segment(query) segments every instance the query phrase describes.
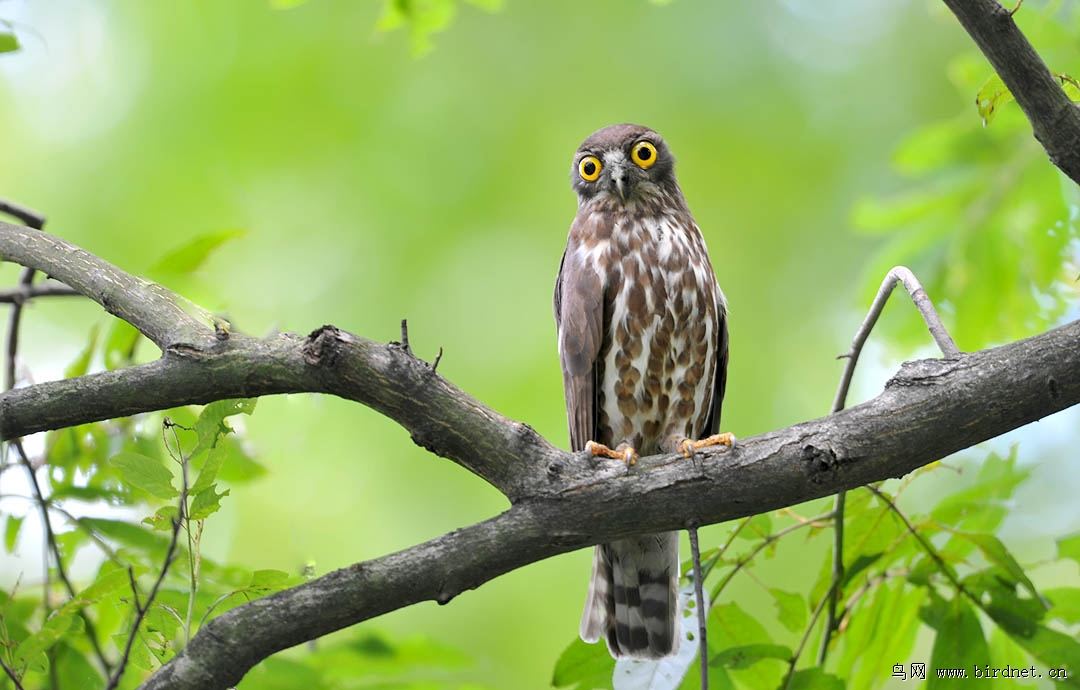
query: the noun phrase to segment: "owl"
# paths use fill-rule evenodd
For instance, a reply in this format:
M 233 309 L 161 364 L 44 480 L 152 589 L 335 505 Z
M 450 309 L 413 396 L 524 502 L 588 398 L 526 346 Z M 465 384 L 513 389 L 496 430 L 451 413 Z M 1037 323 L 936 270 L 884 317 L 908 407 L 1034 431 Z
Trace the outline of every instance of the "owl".
M 663 139 L 652 129 L 621 123 L 594 132 L 581 145 L 573 158 L 571 181 L 579 203 L 556 280 L 554 310 L 572 450 L 621 459 L 631 466 L 639 455 L 681 451 L 686 457 L 702 446 L 733 443 L 731 434 L 717 434 L 726 382 L 728 339 L 726 302 L 711 266 L 703 236 L 692 216 L 674 174 L 674 158 Z M 612 656 L 658 658 L 676 652 L 680 637 L 677 594 L 680 566 L 677 531 L 621 539 L 595 547 L 592 573 L 579 635 L 588 643 L 604 638 Z

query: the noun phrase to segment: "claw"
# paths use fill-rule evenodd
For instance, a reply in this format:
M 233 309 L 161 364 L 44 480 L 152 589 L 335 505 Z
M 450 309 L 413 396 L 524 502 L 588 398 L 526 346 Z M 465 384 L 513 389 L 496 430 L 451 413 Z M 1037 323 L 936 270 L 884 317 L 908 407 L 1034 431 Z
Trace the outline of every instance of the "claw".
M 698 450 L 705 447 L 720 445 L 731 447 L 735 446 L 736 438 L 731 432 L 725 432 L 724 433 L 716 434 L 697 441 L 693 441 L 689 439 L 685 439 L 679 444 L 679 448 L 683 453 L 684 457 L 691 457 Z
M 619 449 L 612 449 L 605 445 L 591 440 L 585 444 L 585 451 L 589 453 L 592 457 L 600 456 L 623 460 L 629 466 L 635 465 L 638 458 L 638 454 L 633 447 L 628 445 L 620 446 Z

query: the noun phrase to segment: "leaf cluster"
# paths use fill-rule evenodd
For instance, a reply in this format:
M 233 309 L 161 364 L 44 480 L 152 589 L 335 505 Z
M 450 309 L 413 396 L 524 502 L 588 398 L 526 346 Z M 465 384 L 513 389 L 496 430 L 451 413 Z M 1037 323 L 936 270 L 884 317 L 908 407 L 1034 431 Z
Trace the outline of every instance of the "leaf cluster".
M 1078 292 L 1076 208 L 1080 199 L 1076 186 L 1049 162 L 1019 107 L 980 54 L 970 53 L 951 62 L 947 74 L 968 106 L 954 116 L 927 125 L 908 135 L 895 151 L 892 164 L 905 181 L 898 191 L 866 196 L 853 205 L 852 224 L 858 233 L 882 239 L 876 257 L 865 266 L 862 295 L 872 294 L 885 270 L 898 263 L 912 268 L 946 314 L 955 340 L 965 351 L 1023 337 L 1046 328 L 1062 315 Z M 1038 47 L 1069 96 L 1077 100 L 1080 91 L 1067 66 L 1074 62 L 1079 11 L 1076 5 L 1053 3 L 1043 11 L 1025 7 L 1016 16 L 1028 38 Z M 920 332 L 913 314 L 898 314 L 886 328 L 891 341 L 911 346 Z
M 963 667 L 972 678 L 976 668 L 1006 668 L 1066 669 L 1068 676 L 1059 682 L 1066 687 L 1080 686 L 1080 676 L 1072 676 L 1080 661 L 1080 641 L 1072 631 L 1080 620 L 1080 586 L 1038 590 L 1032 573 L 1047 563 L 1022 565 L 994 534 L 1003 521 L 1016 490 L 1030 474 L 1018 466 L 1015 450 L 1006 458 L 989 453 L 968 488 L 944 498 L 926 513 L 907 515 L 896 505 L 896 498 L 876 486 L 850 492 L 844 516 L 844 573 L 837 582 L 827 553 L 805 591 L 785 591 L 752 574 L 757 561 L 778 559 L 804 571 L 805 547 L 792 543 L 797 532 L 808 542 L 833 531 L 832 514 L 807 519 L 790 510 L 733 522 L 726 542 L 702 553 L 703 569 L 712 594 L 708 625 L 710 687 L 767 690 L 798 688 L 878 688 L 890 680 L 898 663 L 909 678 L 912 663 L 924 663 L 928 687 L 952 687 L 935 676 L 936 670 Z M 673 681 L 642 684 L 613 683 L 614 663 L 603 644 L 589 645 L 575 639 L 554 666 L 553 685 L 580 690 L 602 687 L 692 690 L 699 681 L 695 662 Z M 772 611 L 755 610 L 724 596 L 730 583 L 741 574 L 762 589 L 774 606 Z M 822 609 L 832 587 L 837 589 L 840 606 L 824 665 L 811 658 L 821 638 Z M 1058 540 L 1056 561 L 1072 561 L 1080 566 L 1080 534 Z M 932 636 L 930 659 L 916 658 L 916 642 Z M 917 473 L 920 478 L 941 470 L 939 464 Z

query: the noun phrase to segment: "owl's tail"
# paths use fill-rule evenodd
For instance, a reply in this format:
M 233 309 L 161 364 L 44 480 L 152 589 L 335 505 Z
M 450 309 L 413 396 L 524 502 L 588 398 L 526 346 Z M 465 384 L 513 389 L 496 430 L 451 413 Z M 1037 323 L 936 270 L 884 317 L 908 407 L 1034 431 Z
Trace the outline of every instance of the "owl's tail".
M 679 568 L 677 531 L 617 541 L 596 547 L 591 581 L 581 622 L 580 635 L 584 641 L 592 643 L 604 636 L 612 656 L 659 658 L 676 652 L 679 641 L 678 598 L 677 593 Z

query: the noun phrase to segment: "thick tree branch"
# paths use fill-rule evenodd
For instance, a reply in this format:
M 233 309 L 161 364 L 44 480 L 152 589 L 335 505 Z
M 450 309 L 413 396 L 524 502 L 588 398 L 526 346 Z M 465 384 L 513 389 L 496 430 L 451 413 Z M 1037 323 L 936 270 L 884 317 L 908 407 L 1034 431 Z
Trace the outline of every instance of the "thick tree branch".
M 943 0 L 978 46 L 1013 95 L 1032 125 L 1034 135 L 1047 152 L 1052 162 L 1075 182 L 1080 183 L 1080 110 L 1069 98 L 1036 51 L 1014 22 L 1012 12 L 995 0 Z
M 215 333 L 210 315 L 152 281 L 132 276 L 100 258 L 59 238 L 31 228 L 0 222 L 0 258 L 34 268 L 67 285 L 98 303 L 107 311 L 134 326 L 163 350 L 168 346 L 214 349 Z

